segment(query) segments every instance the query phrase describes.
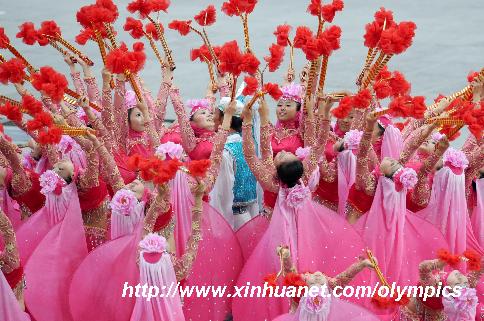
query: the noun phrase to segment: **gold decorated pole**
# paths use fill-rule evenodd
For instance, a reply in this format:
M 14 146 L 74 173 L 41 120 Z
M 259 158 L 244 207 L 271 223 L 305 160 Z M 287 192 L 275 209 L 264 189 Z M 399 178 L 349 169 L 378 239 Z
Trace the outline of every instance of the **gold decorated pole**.
M 386 65 L 393 55 L 394 54 L 385 55 L 387 54 L 381 53 L 380 54 L 380 55 L 376 62 L 371 69 L 368 75 L 363 82 L 362 87 L 365 88 L 369 85 L 371 81 L 373 81 L 376 76 L 383 68 Z
M 72 98 L 67 95 L 64 95 L 63 100 L 68 103 L 72 105 L 77 105 L 77 101 L 76 100 Z
M 247 105 L 247 108 L 250 109 L 251 109 L 257 100 L 258 99 L 261 97 L 262 97 L 266 94 L 263 92 L 259 92 L 255 94 L 254 94 L 252 98 Z
M 205 29 L 203 27 L 202 29 L 203 35 L 205 39 L 206 44 L 209 50 L 215 64 L 218 68 L 219 62 L 218 57 L 217 57 L 211 44 Z
M 235 98 L 237 89 L 237 78 L 234 74 L 233 77 L 233 81 L 231 95 L 231 100 L 232 102 Z
M 457 125 L 450 133 L 449 131 L 448 137 L 449 139 L 456 135 L 458 131 L 464 127 L 464 123 L 462 121 L 462 124 Z
M 51 37 L 47 37 L 49 44 L 55 49 L 60 52 L 64 56 L 68 54 L 68 52 L 62 48 L 57 44 L 55 40 L 54 41 Z
M 143 102 L 143 97 L 138 85 L 133 75 L 130 70 L 126 69 L 124 73 L 137 97 L 139 102 Z M 105 23 L 105 28 L 113 49 L 114 49 L 118 48 L 116 40 L 111 25 L 107 23 Z
M 218 88 L 214 73 L 213 68 L 211 63 L 207 58 L 203 56 L 203 58 L 207 65 L 211 83 L 212 91 L 215 92 L 219 89 Z
M 321 94 L 323 93 L 324 85 L 325 85 L 325 81 L 327 70 L 329 57 L 328 56 L 324 56 L 322 62 L 320 71 L 320 75 L 318 87 L 318 93 Z
M 102 60 L 104 65 L 106 65 L 106 51 L 105 44 L 102 38 L 101 34 L 98 29 L 93 29 L 94 31 L 95 36 L 100 52 Z M 114 89 L 115 85 L 114 81 L 112 78 L 110 81 L 110 88 L 113 89 Z
M 3 57 L 4 56 L 0 54 L 0 62 L 2 63 L 6 61 L 7 60 Z
M 68 125 L 55 125 L 60 129 L 61 129 L 63 134 L 66 135 L 73 137 L 71 136 L 87 136 L 88 133 L 95 135 L 95 130 L 91 129 L 92 128 L 80 127 L 72 127 Z
M 165 64 L 165 63 L 162 58 L 160 52 L 159 52 L 155 42 L 154 41 L 152 36 L 145 32 L 144 33 L 145 37 L 147 38 L 153 51 L 161 66 L 164 66 Z
M 27 67 L 30 73 L 35 73 L 37 70 L 28 62 L 26 58 L 22 56 L 18 50 L 9 43 L 7 43 L 5 44 L 8 50 L 16 57 L 22 60 Z
M 370 67 L 378 51 L 376 48 L 368 48 L 368 50 L 367 55 L 365 60 L 365 64 L 357 79 L 356 84 L 357 86 L 361 86 L 362 81 L 365 73 Z
M 375 117 L 379 117 L 384 115 L 388 113 L 389 113 L 390 109 L 382 109 L 384 110 L 376 111 L 372 112 L 372 113 Z
M 294 65 L 294 47 L 291 41 L 288 38 L 288 42 L 290 46 L 290 56 L 289 71 L 293 72 L 293 73 L 295 72 Z
M 251 52 L 250 43 L 249 31 L 248 24 L 248 14 L 246 13 L 240 15 L 242 21 L 244 34 L 244 39 L 246 52 Z
M 76 92 L 69 88 L 66 88 L 65 90 L 65 94 L 77 100 L 78 99 L 80 98 L 80 95 Z M 101 108 L 97 105 L 90 101 L 89 104 L 89 106 L 97 111 L 101 111 Z M 72 104 L 71 102 L 72 100 L 68 101 L 67 102 Z M 76 104 L 77 104 L 77 102 L 73 103 Z M 65 97 L 64 100 L 66 100 Z
M 149 16 L 147 18 L 154 24 L 158 37 L 162 45 L 162 47 L 171 69 L 175 70 L 176 67 L 172 56 L 172 52 L 168 46 L 166 39 L 162 30 L 161 29 L 160 25 L 153 19 Z
M 374 256 L 371 250 L 367 249 L 366 251 L 368 259 L 369 259 L 380 281 L 380 282 L 383 286 L 390 287 L 388 283 L 380 269 Z
M 306 87 L 306 92 L 305 94 L 306 100 L 310 99 L 311 96 L 314 90 L 316 74 L 318 65 L 318 59 L 316 59 L 312 61 L 311 62 L 308 79 Z
M 15 100 L 9 97 L 2 95 L 0 95 L 0 102 L 2 103 L 6 103 L 6 102 L 10 103 L 10 104 L 21 108 L 22 106 L 21 102 Z M 26 112 L 22 109 L 21 110 L 22 112 Z
M 75 54 L 88 65 L 91 66 L 95 65 L 94 64 L 89 58 L 73 45 L 62 37 L 60 34 L 57 34 L 57 37 L 54 39 L 56 40 L 69 50 Z

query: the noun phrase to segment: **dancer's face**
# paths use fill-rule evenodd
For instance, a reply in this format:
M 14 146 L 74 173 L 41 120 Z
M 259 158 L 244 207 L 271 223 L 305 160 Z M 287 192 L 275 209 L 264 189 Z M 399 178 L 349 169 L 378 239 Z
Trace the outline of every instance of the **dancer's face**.
M 296 161 L 299 159 L 293 153 L 284 151 L 280 151 L 274 158 L 274 165 L 277 167 L 286 162 L 289 162 Z
M 400 168 L 403 166 L 397 161 L 389 157 L 384 157 L 380 165 L 380 170 L 383 175 L 387 177 L 392 177 L 395 172 Z
M 297 113 L 297 104 L 295 101 L 291 100 L 284 100 L 282 99 L 278 101 L 276 112 L 277 119 L 280 121 L 285 121 L 292 120 L 296 117 Z
M 447 285 L 451 287 L 459 286 L 462 287 L 469 287 L 469 285 L 468 278 L 458 270 L 452 270 L 454 271 L 450 272 L 447 278 Z
M 354 117 L 354 113 L 352 110 L 348 115 L 348 116 L 342 119 L 338 119 L 337 122 L 339 129 L 344 133 L 348 132 L 353 121 Z
M 213 112 L 207 109 L 200 109 L 193 114 L 192 122 L 198 127 L 203 129 L 212 130 L 212 132 L 215 128 L 214 116 Z
M 67 160 L 63 160 L 58 162 L 54 165 L 53 171 L 66 181 L 70 181 L 72 178 L 74 174 L 74 166 L 72 162 Z
M 318 271 L 314 273 L 308 273 L 304 274 L 304 278 L 306 282 L 309 286 L 318 285 L 320 286 L 325 284 L 327 283 L 327 279 L 325 275 L 322 272 Z
M 144 187 L 143 183 L 139 180 L 135 179 L 137 180 L 135 180 L 127 185 L 126 186 L 127 189 L 133 192 L 138 200 L 141 200 L 143 196 L 144 192 Z
M 374 126 L 374 128 L 372 134 L 372 143 L 375 143 L 379 138 L 383 136 L 384 132 L 380 127 L 377 121 Z
M 432 154 L 435 150 L 436 143 L 434 140 L 430 139 L 429 139 L 423 143 L 422 144 L 419 148 L 418 151 L 428 155 L 428 154 Z
M 136 107 L 135 107 L 131 109 L 129 116 L 129 125 L 132 130 L 139 132 L 143 132 L 145 129 L 145 119 L 140 109 Z
M 223 116 L 221 111 L 217 108 L 216 108 L 213 115 L 214 115 L 213 119 L 215 126 L 215 130 L 219 128 L 220 127 L 223 121 Z

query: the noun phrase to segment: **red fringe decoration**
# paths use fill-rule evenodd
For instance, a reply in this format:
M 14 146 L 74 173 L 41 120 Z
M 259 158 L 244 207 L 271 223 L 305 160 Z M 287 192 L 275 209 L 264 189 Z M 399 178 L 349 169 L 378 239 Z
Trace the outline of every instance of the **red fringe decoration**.
M 247 96 L 251 96 L 255 94 L 257 90 L 258 86 L 258 80 L 254 77 L 249 77 L 249 76 L 244 78 L 246 85 L 242 93 L 242 95 Z
M 126 31 L 135 39 L 139 39 L 139 38 L 143 37 L 144 33 L 143 28 L 143 23 L 139 20 L 135 19 L 131 17 L 127 17 L 126 21 L 123 28 Z
M 21 122 L 23 117 L 22 113 L 19 107 L 15 105 L 11 104 L 7 101 L 2 107 L 0 104 L 0 114 L 5 116 L 6 117 L 10 120 L 16 122 Z
M 200 11 L 200 13 L 194 17 L 194 20 L 201 26 L 209 26 L 215 23 L 216 21 L 216 10 L 214 6 L 213 5 L 209 5 L 205 10 Z
M 222 10 L 226 15 L 231 16 L 238 16 L 244 13 L 248 14 L 252 13 L 257 3 L 257 0 L 231 0 L 224 2 L 222 6 Z
M 190 28 L 191 20 L 181 21 L 183 20 L 173 20 L 173 21 L 169 23 L 168 28 L 178 31 L 180 34 L 180 35 L 184 36 L 190 33 L 191 29 Z
M 273 83 L 266 83 L 263 88 L 263 92 L 265 92 L 270 95 L 273 99 L 277 101 L 278 100 L 282 97 L 283 94 L 281 90 L 277 84 Z
M 52 67 L 46 66 L 41 67 L 39 72 L 32 74 L 32 84 L 35 89 L 39 91 L 42 91 L 56 103 L 60 102 L 63 98 L 64 93 L 68 85 L 67 78 L 66 80 L 65 76 L 55 71 Z
M 13 58 L 0 64 L 0 82 L 6 85 L 8 82 L 15 83 L 21 83 L 26 76 L 25 70 L 26 66 L 22 59 L 17 58 Z
M 277 30 L 273 33 L 277 38 L 277 44 L 281 46 L 286 47 L 289 43 L 289 34 L 291 30 L 292 27 L 290 25 L 284 24 L 285 25 L 280 25 L 275 29 Z
M 276 71 L 280 66 L 283 60 L 284 54 L 284 47 L 277 44 L 272 44 L 270 48 L 269 47 L 270 55 L 263 58 L 268 63 L 269 71 L 272 72 Z
M 28 114 L 33 115 L 34 115 L 42 111 L 43 106 L 42 102 L 39 101 L 32 96 L 30 95 L 24 95 L 22 98 L 22 108 L 26 110 Z
M 28 45 L 34 45 L 37 41 L 38 36 L 33 23 L 31 22 L 26 22 L 19 26 L 20 31 L 16 34 L 16 38 L 22 39 L 22 42 Z
M 202 159 L 204 160 L 200 160 L 192 161 L 187 164 L 186 164 L 188 169 L 191 176 L 199 178 L 202 178 L 206 176 L 206 173 L 209 168 L 211 164 L 211 161 L 207 159 Z

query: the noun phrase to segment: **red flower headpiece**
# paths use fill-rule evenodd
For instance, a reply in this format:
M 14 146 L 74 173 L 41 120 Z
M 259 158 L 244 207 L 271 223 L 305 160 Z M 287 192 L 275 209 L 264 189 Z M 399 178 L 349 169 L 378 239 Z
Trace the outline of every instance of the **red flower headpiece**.
M 209 5 L 205 10 L 203 10 L 193 18 L 200 26 L 209 26 L 215 23 L 216 21 L 216 10 L 214 6 L 213 5 Z
M 26 74 L 24 70 L 26 66 L 22 59 L 17 58 L 13 58 L 0 64 L 0 83 L 7 84 L 8 82 L 15 83 L 20 83 L 25 79 Z
M 57 72 L 51 67 L 45 66 L 41 67 L 39 72 L 32 74 L 32 84 L 35 89 L 39 91 L 42 91 L 55 102 L 58 102 L 62 100 L 65 91 L 68 85 L 67 79 L 64 75 Z

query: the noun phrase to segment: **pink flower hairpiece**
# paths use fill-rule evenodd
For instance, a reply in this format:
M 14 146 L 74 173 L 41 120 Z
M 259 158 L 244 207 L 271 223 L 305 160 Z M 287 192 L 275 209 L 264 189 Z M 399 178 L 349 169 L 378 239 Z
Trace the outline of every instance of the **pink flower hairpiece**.
M 164 159 L 168 158 L 172 159 L 177 158 L 175 159 L 181 160 L 183 157 L 183 153 L 184 151 L 182 146 L 178 144 L 172 142 L 168 142 L 158 146 L 155 152 L 156 155 L 164 160 Z
M 309 155 L 311 151 L 311 147 L 298 147 L 295 153 L 295 154 L 298 158 L 298 159 L 302 161 L 306 159 Z
M 66 184 L 65 180 L 60 177 L 57 173 L 52 170 L 47 170 L 40 176 L 39 181 L 41 188 L 41 193 L 46 196 L 50 193 L 54 193 L 56 195 L 60 195 L 62 192 L 62 188 L 67 185 Z
M 418 180 L 417 173 L 411 168 L 405 168 L 401 167 L 394 175 L 393 178 L 395 183 L 395 187 L 396 191 L 400 192 L 404 189 L 412 189 L 416 184 Z
M 436 132 L 431 135 L 431 140 L 437 143 L 438 142 L 446 136 L 438 132 Z
M 125 105 L 127 110 L 131 109 L 135 107 L 136 107 L 137 101 L 136 95 L 134 91 L 130 90 L 127 90 L 125 93 Z
M 142 251 L 149 253 L 163 253 L 167 251 L 167 242 L 165 238 L 157 234 L 153 233 L 149 233 L 140 241 L 139 246 L 140 247 Z
M 281 88 L 282 94 L 283 92 L 282 99 L 285 100 L 291 100 L 295 101 L 299 103 L 302 103 L 302 97 L 303 89 L 301 85 L 295 83 L 291 83 L 291 84 L 285 86 Z
M 138 201 L 135 195 L 132 191 L 125 189 L 121 189 L 114 195 L 110 203 L 110 207 L 112 211 L 112 214 L 117 215 L 128 216 L 132 214 L 135 208 L 138 203 Z
M 359 146 L 363 133 L 362 131 L 356 130 L 351 130 L 347 132 L 346 132 L 344 136 L 344 143 L 345 149 L 352 150 L 357 150 Z
M 444 165 L 450 168 L 454 174 L 458 175 L 462 174 L 464 170 L 468 167 L 469 162 L 465 154 L 461 151 L 451 147 L 446 150 L 446 151 L 443 156 L 443 159 Z
M 190 117 L 194 115 L 193 114 L 199 110 L 204 109 L 210 110 L 210 104 L 208 100 L 206 99 L 191 99 L 186 102 L 187 107 L 190 109 L 190 113 L 189 115 Z
M 291 188 L 290 188 L 288 193 L 286 197 L 286 204 L 290 207 L 296 209 L 300 207 L 306 199 L 310 197 L 311 193 L 309 188 L 301 185 L 297 185 Z

